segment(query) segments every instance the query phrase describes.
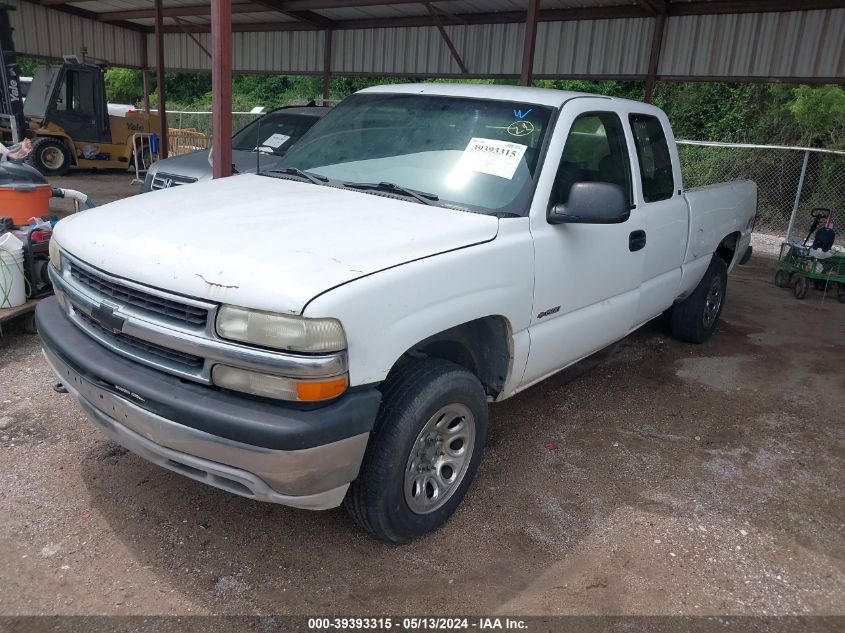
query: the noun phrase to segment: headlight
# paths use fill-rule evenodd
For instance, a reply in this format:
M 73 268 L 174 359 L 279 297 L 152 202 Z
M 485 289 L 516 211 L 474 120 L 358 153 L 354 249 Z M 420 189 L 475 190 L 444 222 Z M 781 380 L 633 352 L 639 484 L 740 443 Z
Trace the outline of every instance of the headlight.
M 61 250 L 59 245 L 55 238 L 56 237 L 51 237 L 48 248 L 49 248 L 49 258 L 51 263 L 57 270 L 61 271 Z
M 221 387 L 265 397 L 294 401 L 313 402 L 331 399 L 341 395 L 346 389 L 348 385 L 348 378 L 346 374 L 330 378 L 315 380 L 301 380 L 255 372 L 219 364 L 214 366 L 212 376 L 214 384 Z
M 330 318 L 307 318 L 250 310 L 233 306 L 222 306 L 218 312 L 216 323 L 217 334 L 221 337 L 267 347 L 297 352 L 314 353 L 324 353 L 340 351 L 346 348 L 346 338 L 340 322 Z

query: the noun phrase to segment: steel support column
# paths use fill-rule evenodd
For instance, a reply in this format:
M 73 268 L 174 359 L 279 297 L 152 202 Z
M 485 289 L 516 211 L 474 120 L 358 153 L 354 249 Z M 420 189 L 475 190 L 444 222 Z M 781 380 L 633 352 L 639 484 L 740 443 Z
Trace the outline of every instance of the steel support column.
M 528 10 L 526 18 L 524 46 L 520 81 L 520 85 L 529 86 L 531 82 L 533 67 L 539 6 L 539 0 L 529 0 Z
M 654 91 L 660 59 L 666 19 L 666 8 L 664 4 L 661 11 L 656 13 L 647 75 L 645 84 L 644 99 L 645 103 L 651 103 Z
M 151 111 L 150 106 L 149 64 L 148 53 L 147 35 L 142 33 L 141 38 L 142 77 L 143 81 L 143 102 L 144 110 L 148 115 Z
M 155 0 L 154 6 L 155 12 L 154 27 L 154 31 L 156 55 L 156 68 L 158 99 L 158 112 L 160 121 L 159 134 L 159 156 L 166 159 L 168 155 L 168 128 L 166 110 L 166 98 L 164 64 L 163 26 L 162 21 L 162 0 Z
M 231 0 L 211 0 L 212 120 L 213 147 L 212 152 L 212 173 L 214 179 L 232 175 L 232 53 Z
M 331 67 L 332 45 L 332 37 L 333 31 L 328 28 L 325 32 L 324 61 L 323 78 L 323 87 L 322 91 L 323 101 L 323 105 L 326 105 L 327 100 L 330 98 L 331 80 Z

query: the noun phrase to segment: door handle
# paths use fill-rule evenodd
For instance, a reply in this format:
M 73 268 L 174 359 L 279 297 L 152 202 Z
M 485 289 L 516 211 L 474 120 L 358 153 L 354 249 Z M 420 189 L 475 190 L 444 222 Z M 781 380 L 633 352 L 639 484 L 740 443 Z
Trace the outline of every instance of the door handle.
M 646 244 L 646 232 L 643 230 L 636 230 L 631 232 L 629 236 L 629 249 L 632 253 L 640 250 L 644 248 Z

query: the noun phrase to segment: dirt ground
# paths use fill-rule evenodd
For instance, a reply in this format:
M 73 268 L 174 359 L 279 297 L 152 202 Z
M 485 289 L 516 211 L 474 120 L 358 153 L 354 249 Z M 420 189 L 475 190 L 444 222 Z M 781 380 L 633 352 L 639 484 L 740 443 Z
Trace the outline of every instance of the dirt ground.
M 99 206 L 136 194 L 140 188 L 140 183 L 132 183 L 134 176 L 134 171 L 104 170 L 73 170 L 68 175 L 61 177 L 52 177 L 48 180 L 52 186 L 78 190 L 86 194 Z M 73 211 L 72 202 L 61 199 L 51 199 L 51 209 L 61 216 Z
M 478 477 L 459 511 L 443 529 L 405 547 L 381 544 L 356 527 L 341 510 L 312 513 L 250 501 L 164 471 L 109 442 L 88 423 L 69 397 L 52 391 L 53 379 L 41 357 L 37 338 L 13 326 L 0 341 L 0 614 L 491 614 L 845 614 L 845 415 L 845 306 L 815 290 L 803 303 L 772 284 L 773 261 L 757 256 L 733 275 L 719 332 L 707 345 L 693 346 L 673 341 L 656 321 L 592 359 L 492 409 L 490 438 Z

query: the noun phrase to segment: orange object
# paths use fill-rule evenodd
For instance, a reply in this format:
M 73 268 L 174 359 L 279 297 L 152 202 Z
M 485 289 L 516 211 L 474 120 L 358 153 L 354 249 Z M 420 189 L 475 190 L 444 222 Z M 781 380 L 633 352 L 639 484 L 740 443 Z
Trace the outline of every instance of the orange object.
M 296 385 L 297 398 L 301 401 L 315 401 L 324 400 L 336 397 L 342 394 L 346 389 L 348 385 L 348 379 L 346 375 L 338 378 L 321 381 L 298 382 Z
M 52 196 L 51 186 L 47 185 L 21 185 L 0 186 L 0 216 L 11 217 L 13 224 L 20 226 L 29 224 L 32 217 L 39 218 L 50 212 L 49 202 Z

